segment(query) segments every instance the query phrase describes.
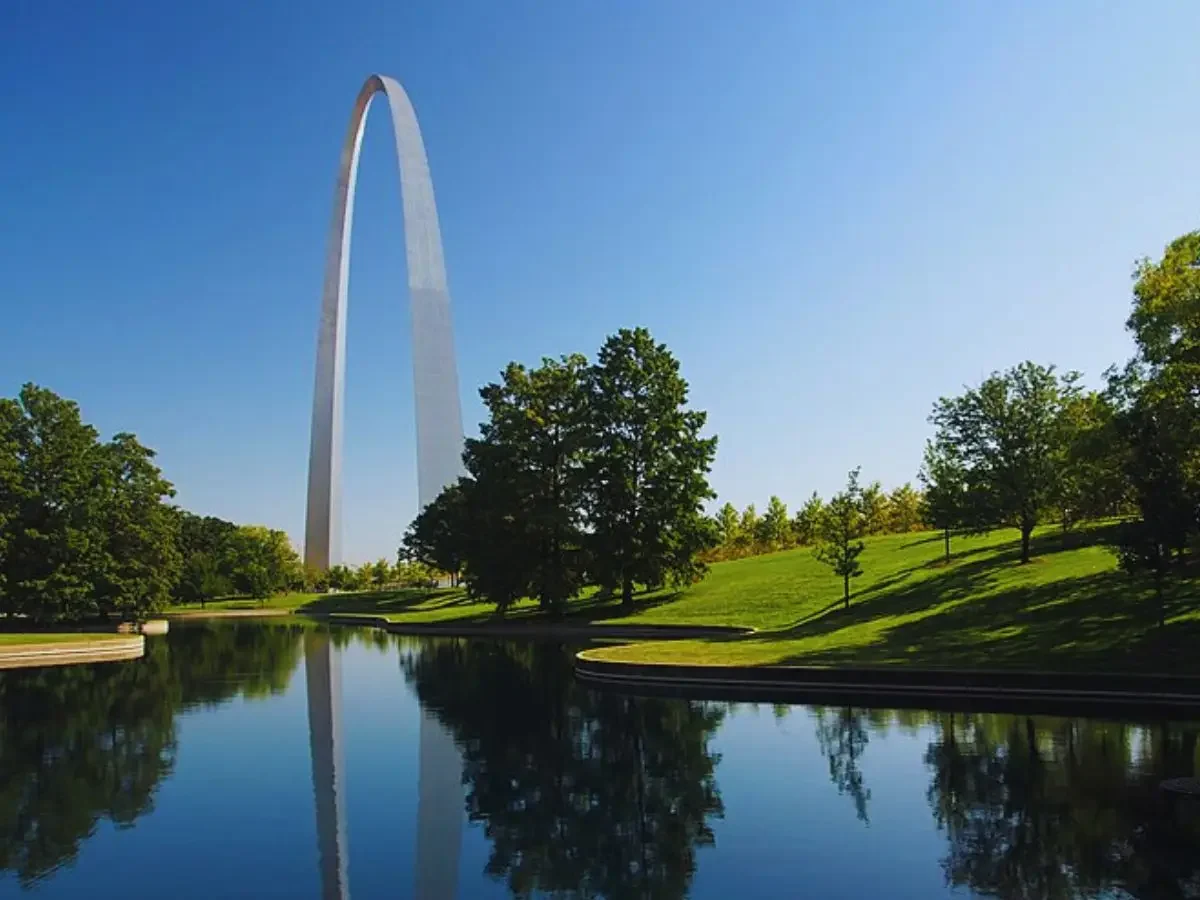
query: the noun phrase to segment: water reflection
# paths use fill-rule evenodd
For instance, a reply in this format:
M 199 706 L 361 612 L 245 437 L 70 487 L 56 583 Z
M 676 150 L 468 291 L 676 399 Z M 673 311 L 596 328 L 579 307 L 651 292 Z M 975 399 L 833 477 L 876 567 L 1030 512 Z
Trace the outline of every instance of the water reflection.
M 136 661 L 7 671 L 0 679 L 0 821 L 5 825 L 0 842 L 0 870 L 13 871 L 22 887 L 30 887 L 75 859 L 83 841 L 92 835 L 103 818 L 124 829 L 153 809 L 154 792 L 173 769 L 177 751 L 175 716 L 185 709 L 222 702 L 239 694 L 256 696 L 284 689 L 299 659 L 297 630 L 249 628 L 183 629 L 168 642 L 148 639 L 144 658 Z
M 366 643 L 387 647 L 393 642 L 385 632 L 326 631 L 311 628 L 304 638 L 307 706 L 322 900 L 346 900 L 349 896 L 345 771 L 341 714 L 342 700 L 340 651 L 335 645 L 350 642 L 352 635 Z M 456 895 L 462 820 L 461 758 L 453 740 L 434 715 L 422 710 L 419 737 L 418 797 L 416 839 L 415 896 L 419 900 L 452 900 Z
M 341 674 L 340 657 L 334 653 L 328 633 L 313 630 L 306 633 L 304 641 L 306 686 L 311 761 L 317 830 L 318 858 L 322 900 L 346 900 L 348 896 L 348 853 L 345 816 L 345 774 L 341 720 Z
M 714 774 L 719 759 L 708 747 L 724 715 L 716 706 L 682 701 L 643 699 L 585 690 L 573 679 L 570 654 L 552 645 L 456 641 L 425 644 L 404 658 L 404 668 L 421 701 L 451 733 L 462 750 L 468 820 L 480 824 L 492 846 L 486 874 L 505 881 L 515 897 L 545 892 L 566 896 L 679 898 L 686 895 L 696 867 L 695 849 L 713 844 L 712 820 L 724 812 Z
M 347 831 L 355 830 L 358 892 L 438 899 L 478 894 L 480 877 L 512 896 L 679 898 L 747 893 L 746 865 L 769 868 L 776 888 L 795 873 L 818 894 L 846 894 L 857 876 L 829 864 L 816 845 L 851 847 L 859 877 L 924 879 L 919 895 L 979 894 L 1015 900 L 1131 897 L 1143 900 L 1200 898 L 1200 798 L 1171 800 L 1158 786 L 1167 778 L 1200 775 L 1200 724 L 832 707 L 775 707 L 778 726 L 752 707 L 586 691 L 573 678 L 570 649 L 551 645 L 402 639 L 375 631 L 337 631 L 259 624 L 185 627 L 147 645 L 147 657 L 137 662 L 8 672 L 0 677 L 0 866 L 22 886 L 78 897 L 96 868 L 53 877 L 107 821 L 119 829 L 140 823 L 136 834 L 94 841 L 87 857 L 95 867 L 127 865 L 117 846 L 143 851 L 156 888 L 189 860 L 161 851 L 170 823 L 194 817 L 187 857 L 227 860 L 219 894 L 266 896 L 256 878 L 263 856 L 243 845 L 252 833 L 280 827 L 260 811 L 279 802 L 295 813 L 276 842 L 253 845 L 298 859 L 291 874 L 268 886 L 279 896 L 314 896 L 310 815 L 316 817 L 321 896 L 349 897 Z M 258 758 L 280 721 L 304 728 L 298 693 L 276 699 L 295 675 L 303 652 L 310 756 L 299 732 L 289 732 L 295 751 L 278 753 L 275 781 L 241 780 L 221 799 L 221 819 L 204 797 L 225 759 Z M 419 785 L 415 798 L 405 789 L 356 794 L 347 805 L 347 749 L 350 765 Z M 383 727 L 395 700 L 411 704 L 410 690 L 420 700 L 421 734 L 417 748 L 404 725 Z M 265 707 L 205 718 L 203 710 L 238 696 L 267 697 Z M 415 839 L 413 873 L 387 871 L 396 843 Z M 361 691 L 370 698 L 342 723 L 342 662 L 352 698 Z M 212 884 L 171 883 L 178 897 L 212 896 Z M 173 773 L 172 791 L 161 793 L 162 814 L 144 819 Z M 363 670 L 393 682 L 359 682 Z M 181 733 L 177 716 L 195 710 Z
M 1133 723 L 1015 715 L 863 710 L 814 708 L 817 741 L 827 758 L 832 785 L 853 798 L 860 820 L 868 821 L 869 790 L 861 770 L 870 734 L 883 735 L 892 730 L 930 737 L 923 760 L 931 776 L 926 796 L 937 827 L 945 834 L 948 847 L 941 864 L 946 884 L 1001 898 L 1063 900 L 1117 895 L 1150 900 L 1200 898 L 1200 802 L 1165 792 L 1159 787 L 1167 778 L 1200 775 L 1199 726 L 1195 723 Z

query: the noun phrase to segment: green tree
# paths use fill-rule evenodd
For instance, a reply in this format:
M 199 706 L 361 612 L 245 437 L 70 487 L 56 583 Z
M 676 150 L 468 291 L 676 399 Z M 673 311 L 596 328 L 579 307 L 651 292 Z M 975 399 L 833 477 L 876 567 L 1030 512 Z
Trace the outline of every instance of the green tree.
M 957 446 L 940 439 L 936 441 L 927 441 L 919 479 L 925 487 L 925 514 L 930 525 L 943 532 L 945 561 L 949 563 L 951 550 L 951 535 L 956 530 L 974 527 L 971 498 L 968 492 L 967 475 Z
M 906 533 L 921 529 L 924 499 L 921 493 L 914 489 L 911 484 L 907 483 L 896 488 L 889 494 L 887 507 L 888 511 L 887 531 L 894 533 Z
M 122 432 L 101 448 L 100 458 L 103 471 L 99 526 L 105 537 L 104 565 L 94 573 L 96 602 L 101 614 L 116 614 L 125 619 L 141 619 L 167 605 L 180 572 L 179 520 L 175 511 L 164 500 L 175 495 L 173 488 L 153 462 L 154 452 L 142 446 L 133 435 Z
M 827 505 L 821 519 L 817 537 L 818 541 L 814 554 L 818 560 L 830 566 L 834 573 L 843 578 L 844 594 L 844 605 L 847 610 L 850 604 L 850 579 L 863 573 L 859 558 L 866 546 L 861 539 L 864 533 L 864 519 L 861 500 L 862 491 L 858 483 L 859 468 L 855 468 L 849 474 L 846 488 L 834 496 Z
M 176 594 L 182 602 L 189 603 L 199 602 L 203 606 L 207 601 L 231 594 L 233 590 L 231 581 L 221 570 L 219 561 L 210 553 L 201 551 L 193 553 L 183 562 Z
M 750 503 L 742 513 L 738 530 L 738 541 L 741 552 L 748 554 L 754 552 L 756 543 L 761 530 L 761 520 L 754 503 Z
M 456 582 L 468 553 L 468 546 L 474 529 L 469 519 L 466 500 L 469 487 L 460 481 L 447 487 L 419 513 L 406 532 L 398 556 L 403 561 L 417 561 L 433 569 L 450 574 L 452 581 Z
M 5 464 L 9 492 L 5 547 L 5 612 L 24 614 L 37 623 L 97 616 L 95 574 L 106 566 L 106 538 L 102 525 L 103 484 L 112 476 L 94 428 L 83 423 L 77 405 L 33 384 L 26 384 L 17 400 L 2 400 L 6 410 L 0 418 L 7 434 L 2 442 L 9 457 Z
M 778 496 L 772 495 L 768 503 L 767 509 L 761 521 L 760 531 L 761 535 L 761 543 L 771 550 L 777 550 L 788 546 L 793 542 L 787 508 Z
M 262 526 L 244 525 L 238 527 L 229 539 L 227 547 L 229 569 L 235 590 L 248 596 L 261 599 L 302 581 L 303 571 L 298 555 L 284 532 Z
M 1019 528 L 1021 536 L 1021 561 L 1029 562 L 1031 534 L 1053 502 L 1062 474 L 1062 433 L 1060 427 L 1062 409 L 1079 395 L 1075 372 L 1060 378 L 1053 368 L 1025 362 L 1004 373 L 995 373 L 959 397 L 938 400 L 930 420 L 938 427 L 935 445 L 953 447 L 957 458 L 963 463 L 968 491 L 985 511 L 985 521 Z
M 879 480 L 871 483 L 862 489 L 860 502 L 862 507 L 864 535 L 882 534 L 888 530 L 890 511 L 888 505 L 888 496 L 883 490 Z
M 714 496 L 707 479 L 716 450 L 716 438 L 701 437 L 707 414 L 687 407 L 688 385 L 680 373 L 680 365 L 664 344 L 656 344 L 647 329 L 623 330 L 607 339 L 588 375 L 589 422 L 591 433 L 587 471 L 587 524 L 593 566 L 601 582 L 620 584 L 623 605 L 632 605 L 634 582 L 655 586 L 666 582 L 689 583 L 702 576 L 706 568 L 696 555 L 716 542 L 714 530 L 702 511 L 704 502 Z
M 735 507 L 727 501 L 718 511 L 716 518 L 716 524 L 722 544 L 729 550 L 733 549 L 740 535 L 740 516 Z
M 793 521 L 793 532 L 796 543 L 802 545 L 811 545 L 816 543 L 820 528 L 820 524 L 824 514 L 824 504 L 815 490 L 804 505 L 797 513 Z
M 1137 344 L 1137 355 L 1124 371 L 1110 373 L 1109 394 L 1117 404 L 1116 429 L 1123 439 L 1126 456 L 1123 464 L 1140 517 L 1123 528 L 1119 550 L 1122 566 L 1132 571 L 1147 570 L 1154 575 L 1160 622 L 1166 618 L 1165 581 L 1184 556 L 1186 545 L 1200 523 L 1200 231 L 1187 234 L 1170 243 L 1160 261 L 1142 260 L 1135 269 L 1134 303 L 1127 325 Z

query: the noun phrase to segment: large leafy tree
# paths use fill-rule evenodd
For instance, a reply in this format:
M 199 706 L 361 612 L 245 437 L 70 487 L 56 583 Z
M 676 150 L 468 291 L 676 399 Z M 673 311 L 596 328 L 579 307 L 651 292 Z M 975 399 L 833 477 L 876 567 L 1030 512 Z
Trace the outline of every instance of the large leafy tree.
M 685 584 L 701 576 L 704 569 L 696 554 L 715 542 L 714 530 L 702 512 L 703 502 L 714 496 L 707 479 L 716 450 L 716 438 L 701 437 L 707 414 L 687 407 L 688 385 L 680 373 L 680 365 L 664 344 L 655 343 L 647 329 L 622 330 L 605 341 L 589 374 L 590 440 L 587 473 L 587 524 L 593 564 L 600 581 L 620 584 L 623 604 L 631 605 L 635 581 L 654 586 L 671 580 Z
M 229 566 L 234 587 L 238 592 L 261 599 L 302 581 L 303 573 L 300 561 L 285 532 L 263 526 L 246 525 L 238 527 L 231 537 L 228 544 Z
M 1054 501 L 1062 473 L 1063 446 L 1066 438 L 1061 427 L 1063 408 L 1079 395 L 1075 372 L 1060 378 L 1053 368 L 1025 362 L 1003 373 L 994 373 L 977 388 L 968 389 L 962 396 L 938 400 L 931 418 L 937 429 L 934 445 L 953 449 L 954 457 L 962 462 L 968 491 L 989 524 L 1004 524 L 1020 529 L 1022 562 L 1029 562 L 1031 534 Z
M 537 597 L 545 609 L 560 609 L 582 586 L 586 569 L 582 534 L 584 459 L 587 431 L 586 358 L 573 354 L 559 360 L 545 359 L 540 367 L 530 370 L 516 363 L 509 364 L 499 382 L 485 386 L 480 393 L 489 414 L 478 439 L 468 441 L 465 462 L 475 484 L 468 489 L 472 516 L 488 524 L 483 530 L 491 539 L 504 530 L 503 555 L 482 547 L 484 559 L 468 560 L 468 578 L 477 580 L 495 577 L 509 601 L 527 593 Z
M 1142 260 L 1135 269 L 1134 304 L 1127 325 L 1137 342 L 1138 354 L 1124 371 L 1110 373 L 1110 393 L 1117 405 L 1116 429 L 1124 442 L 1124 467 L 1139 514 L 1138 520 L 1125 524 L 1119 550 L 1122 566 L 1132 571 L 1147 570 L 1154 575 L 1161 622 L 1166 616 L 1165 582 L 1200 523 L 1200 232 L 1192 232 L 1171 242 L 1160 261 Z
M 180 570 L 179 520 L 175 510 L 166 504 L 165 499 L 174 496 L 174 489 L 153 462 L 154 452 L 141 445 L 132 434 L 120 433 L 101 449 L 100 459 L 103 475 L 101 479 L 100 527 L 104 535 L 105 549 L 103 567 L 95 571 L 97 607 L 102 614 L 115 613 L 126 619 L 139 618 L 168 604 Z
M 473 529 L 468 518 L 467 495 L 470 486 L 459 481 L 443 490 L 434 501 L 427 505 L 411 524 L 405 534 L 399 554 L 400 561 L 418 561 L 437 571 L 450 573 L 452 580 L 457 578 L 468 556 L 468 546 Z
M 817 533 L 818 542 L 814 552 L 817 559 L 830 567 L 834 573 L 843 579 L 844 595 L 844 605 L 848 610 L 850 603 L 850 580 L 863 574 L 859 558 L 866 547 L 862 539 L 865 532 L 865 520 L 862 503 L 862 490 L 858 483 L 859 469 L 855 468 L 849 474 L 846 488 L 834 496 L 825 507 Z
M 110 570 L 109 548 L 104 526 L 104 506 L 113 478 L 112 454 L 101 447 L 96 430 L 82 422 L 77 405 L 33 384 L 26 384 L 17 400 L 1 400 L 0 427 L 4 427 L 4 476 L 3 524 L 4 612 L 24 614 L 36 623 L 93 616 L 100 612 L 96 576 Z

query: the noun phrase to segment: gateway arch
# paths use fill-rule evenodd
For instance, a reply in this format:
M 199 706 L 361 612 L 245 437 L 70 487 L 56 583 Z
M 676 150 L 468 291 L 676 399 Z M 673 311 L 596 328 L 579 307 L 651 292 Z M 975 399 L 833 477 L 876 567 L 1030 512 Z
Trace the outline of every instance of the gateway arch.
M 413 106 L 402 86 L 392 78 L 374 74 L 366 80 L 355 101 L 340 160 L 327 254 L 318 335 L 311 436 L 304 556 L 306 564 L 322 571 L 341 561 L 341 478 L 346 319 L 352 219 L 358 165 L 367 109 L 376 95 L 382 93 L 390 106 L 400 176 L 410 303 L 416 419 L 419 506 L 423 508 L 462 472 L 463 431 L 449 297 L 438 219 L 427 158 Z
M 355 101 L 340 160 L 326 262 L 318 336 L 310 452 L 304 555 L 305 564 L 324 571 L 341 561 L 341 477 L 346 319 L 352 216 L 358 165 L 366 113 L 376 94 L 383 93 L 390 107 L 400 175 L 412 329 L 412 348 L 417 429 L 418 499 L 422 509 L 462 472 L 463 431 L 449 298 L 439 227 L 428 163 L 415 112 L 403 86 L 389 77 L 374 74 L 366 80 Z M 343 900 L 349 896 L 341 728 L 340 666 L 327 640 L 305 648 L 310 734 L 323 899 Z M 453 740 L 431 712 L 422 709 L 419 730 L 419 772 L 415 887 L 418 900 L 451 900 L 456 894 L 462 808 L 459 755 Z

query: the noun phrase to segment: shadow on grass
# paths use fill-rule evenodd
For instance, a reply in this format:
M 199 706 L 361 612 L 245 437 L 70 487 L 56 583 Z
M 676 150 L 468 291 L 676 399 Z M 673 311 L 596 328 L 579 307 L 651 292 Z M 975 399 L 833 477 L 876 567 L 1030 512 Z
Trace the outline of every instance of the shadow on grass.
M 548 620 L 583 625 L 594 621 L 624 618 L 678 600 L 681 591 L 662 593 L 643 590 L 635 594 L 634 604 L 625 608 L 618 597 L 595 596 L 572 601 L 565 611 L 555 613 L 532 604 L 511 608 L 502 615 L 492 605 L 470 598 L 462 588 L 430 590 L 417 588 L 392 591 L 329 594 L 320 597 L 299 608 L 297 612 L 326 614 L 347 613 L 385 615 L 411 615 L 414 622 L 420 621 L 420 615 L 428 613 L 440 613 L 457 608 L 465 610 L 461 615 L 430 617 L 431 622 L 475 623 L 504 621 L 525 622 Z
M 298 608 L 297 612 L 310 613 L 352 613 L 388 615 L 415 611 L 414 607 L 420 606 L 420 611 L 431 611 L 456 606 L 474 606 L 474 601 L 468 600 L 464 591 L 457 589 L 445 589 L 433 590 L 418 588 L 396 590 L 348 593 L 333 593 L 320 596 Z
M 998 573 L 1015 564 L 1014 555 L 1006 552 L 990 559 L 971 562 L 842 610 L 835 604 L 784 631 L 743 639 L 755 641 L 831 637 L 842 631 L 890 617 L 915 617 L 885 629 L 873 643 L 819 649 L 781 659 L 779 664 L 900 664 L 977 668 L 1031 668 L 1086 671 L 1122 670 L 1179 673 L 1200 671 L 1200 615 L 1195 615 L 1194 581 L 1178 580 L 1169 599 L 1167 627 L 1157 627 L 1157 604 L 1148 586 L 1116 570 L 995 591 Z

